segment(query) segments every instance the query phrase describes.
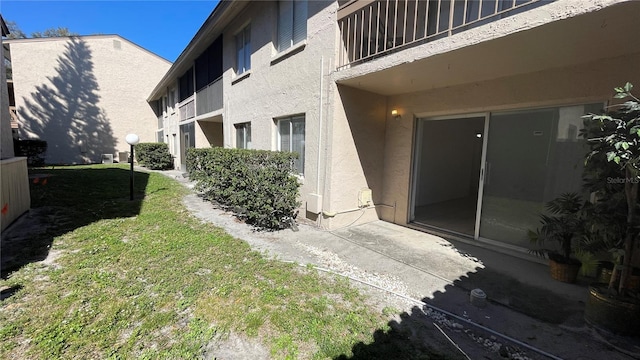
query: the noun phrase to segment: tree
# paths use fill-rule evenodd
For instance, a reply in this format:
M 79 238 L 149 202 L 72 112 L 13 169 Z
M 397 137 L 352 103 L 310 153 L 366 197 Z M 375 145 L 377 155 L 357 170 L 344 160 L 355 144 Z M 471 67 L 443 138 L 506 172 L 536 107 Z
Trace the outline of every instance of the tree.
M 6 24 L 9 30 L 9 33 L 7 37 L 9 39 L 16 39 L 27 38 L 26 34 L 24 33 L 14 21 L 7 21 Z
M 78 36 L 79 34 L 78 33 L 70 32 L 68 28 L 64 27 L 60 27 L 56 28 L 51 28 L 47 29 L 42 32 L 32 32 L 31 35 L 32 38 L 42 38 L 57 37 L 61 37 Z
M 66 27 L 53 27 L 47 29 L 43 31 L 32 32 L 30 38 L 66 37 L 73 36 L 79 36 L 79 34 L 71 31 Z M 10 33 L 7 37 L 9 39 L 21 39 L 28 38 L 27 36 L 14 21 L 7 21 L 6 23 Z
M 593 114 L 585 116 L 585 130 L 583 134 L 589 143 L 591 150 L 586 159 L 587 170 L 591 169 L 591 182 L 596 178 L 608 186 L 621 184 L 617 189 L 617 194 L 606 191 L 602 191 L 599 195 L 603 200 L 595 203 L 601 207 L 608 205 L 607 198 L 619 198 L 626 207 L 626 213 L 622 212 L 618 218 L 619 222 L 623 222 L 623 235 L 615 246 L 616 252 L 622 255 L 623 263 L 618 288 L 618 294 L 624 294 L 626 289 L 626 280 L 631 272 L 631 259 L 636 241 L 640 235 L 640 217 L 638 211 L 638 207 L 640 184 L 640 100 L 631 93 L 633 86 L 627 82 L 624 87 L 615 87 L 616 99 L 630 99 L 622 104 L 613 105 L 606 114 L 598 115 Z M 606 210 L 607 213 L 614 213 L 618 206 Z M 613 287 L 615 271 L 609 286 Z M 620 226 L 608 226 L 608 228 L 616 228 Z M 606 190 L 605 186 L 600 187 Z

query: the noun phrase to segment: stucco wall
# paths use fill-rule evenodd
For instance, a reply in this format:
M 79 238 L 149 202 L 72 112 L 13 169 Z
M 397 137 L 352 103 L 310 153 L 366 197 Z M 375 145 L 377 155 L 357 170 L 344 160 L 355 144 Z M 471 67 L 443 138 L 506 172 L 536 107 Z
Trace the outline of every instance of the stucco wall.
M 224 139 L 223 138 L 223 125 L 221 122 L 207 121 L 197 121 L 195 126 L 196 138 L 196 147 L 200 148 L 215 147 L 222 147 Z
M 325 218 L 325 225 L 332 228 L 378 219 L 380 209 L 389 207 L 394 204 L 382 204 L 385 140 L 386 121 L 396 121 L 387 117 L 387 100 L 384 96 L 344 86 L 337 86 L 333 99 L 336 105 L 330 127 L 331 138 L 329 143 L 330 175 L 327 188 L 327 204 L 325 212 L 337 215 Z M 374 204 L 379 204 L 379 207 L 368 207 L 362 210 L 352 211 L 360 206 L 359 195 L 363 189 L 371 189 Z
M 328 75 L 335 48 L 337 3 L 330 1 L 308 1 L 307 43 L 296 47 L 286 55 L 277 54 L 276 47 L 277 2 L 273 1 L 252 2 L 225 28 L 223 40 L 224 52 L 223 66 L 224 112 L 224 147 L 235 147 L 235 123 L 251 122 L 252 148 L 258 149 L 278 150 L 276 119 L 293 115 L 305 114 L 305 170 L 300 193 L 302 204 L 300 215 L 304 217 L 306 200 L 309 193 L 323 192 L 325 178 L 326 130 L 329 114 L 326 106 L 329 90 Z M 235 71 L 235 34 L 251 23 L 251 68 L 249 74 L 238 77 Z M 323 94 L 320 93 L 321 79 L 324 71 Z M 321 100 L 324 107 L 320 120 Z M 318 153 L 318 141 L 322 141 Z
M 412 152 L 414 140 L 414 126 L 416 117 L 428 117 L 474 113 L 510 109 L 523 109 L 537 107 L 598 102 L 605 101 L 611 98 L 614 87 L 623 85 L 628 81 L 640 85 L 640 68 L 636 67 L 640 60 L 640 52 L 620 57 L 598 61 L 571 67 L 553 69 L 522 75 L 420 92 L 391 96 L 387 98 L 389 108 L 399 108 L 405 115 L 400 122 L 386 121 L 383 190 L 382 203 L 397 203 L 395 222 L 402 224 L 408 221 L 412 160 Z M 388 221 L 394 221 L 394 215 L 390 210 L 381 209 L 382 218 Z
M 141 142 L 152 142 L 156 140 L 157 119 L 153 111 L 146 101 L 148 95 L 170 66 L 169 62 L 117 36 L 106 35 L 69 38 L 30 39 L 9 41 L 11 48 L 16 100 L 22 138 L 40 138 L 48 142 L 47 163 L 78 163 L 101 162 L 101 154 L 128 150 L 129 146 L 124 139 L 129 132 L 138 134 Z

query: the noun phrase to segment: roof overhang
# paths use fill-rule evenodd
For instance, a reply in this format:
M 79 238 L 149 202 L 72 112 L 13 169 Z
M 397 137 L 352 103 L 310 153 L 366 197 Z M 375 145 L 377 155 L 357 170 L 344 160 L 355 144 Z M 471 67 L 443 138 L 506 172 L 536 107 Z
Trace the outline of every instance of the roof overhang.
M 232 21 L 238 13 L 248 5 L 249 1 L 243 1 L 221 0 L 176 60 L 171 67 L 149 95 L 147 99 L 148 102 L 160 98 L 164 93 L 165 89 L 192 66 L 194 61 L 223 31 L 230 21 Z
M 3 37 L 9 35 L 10 33 L 10 32 L 6 23 L 1 14 L 0 16 L 0 20 L 1 34 Z

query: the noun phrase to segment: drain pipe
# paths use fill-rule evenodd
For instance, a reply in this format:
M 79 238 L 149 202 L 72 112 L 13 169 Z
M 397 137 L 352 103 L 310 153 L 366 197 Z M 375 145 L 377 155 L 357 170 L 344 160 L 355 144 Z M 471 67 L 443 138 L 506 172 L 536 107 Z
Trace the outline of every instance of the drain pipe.
M 386 289 L 374 284 L 345 274 L 341 274 L 328 269 L 323 268 L 313 265 L 311 265 L 314 269 L 349 279 L 391 294 L 444 314 L 456 319 L 457 320 L 480 329 L 484 331 L 537 353 L 554 360 L 565 360 L 561 358 L 516 339 L 501 333 L 462 317 L 419 300 L 410 297 L 391 290 Z M 307 267 L 305 265 L 292 261 L 284 261 L 303 267 Z
M 323 112 L 323 90 L 324 68 L 324 60 L 322 55 L 321 58 L 320 80 L 319 103 L 319 114 L 318 137 L 317 164 L 317 176 L 316 193 L 320 196 L 320 186 L 321 156 L 322 131 L 323 119 L 322 120 Z

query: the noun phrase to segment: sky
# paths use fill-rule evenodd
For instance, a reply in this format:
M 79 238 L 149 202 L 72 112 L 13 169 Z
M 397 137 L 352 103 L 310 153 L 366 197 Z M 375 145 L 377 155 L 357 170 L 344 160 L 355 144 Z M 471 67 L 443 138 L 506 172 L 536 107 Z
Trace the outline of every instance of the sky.
M 50 28 L 67 27 L 69 31 L 80 35 L 109 34 L 117 34 L 172 62 L 174 62 L 190 41 L 218 3 L 218 0 L 164 0 L 110 1 L 106 0 L 92 1 L 62 1 L 0 0 L 0 12 L 6 22 L 13 21 L 29 37 L 32 32 L 41 32 Z

